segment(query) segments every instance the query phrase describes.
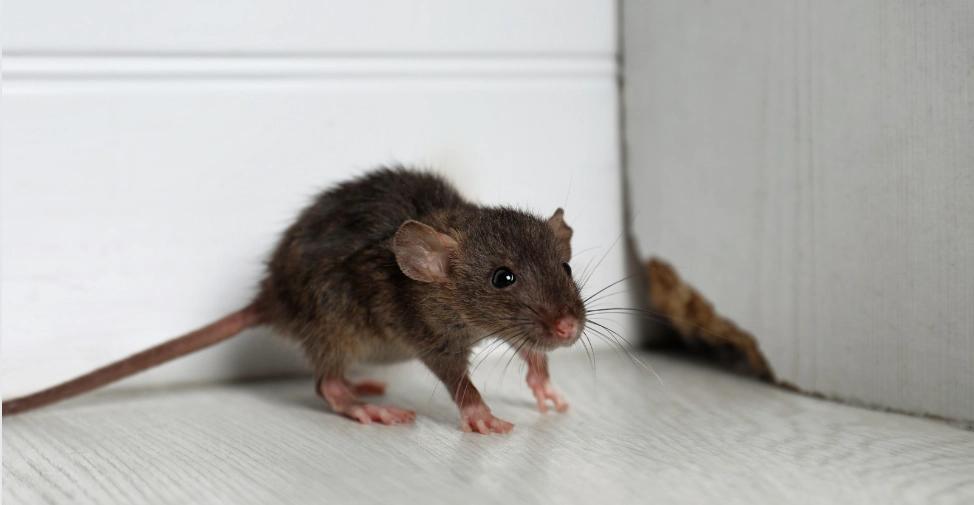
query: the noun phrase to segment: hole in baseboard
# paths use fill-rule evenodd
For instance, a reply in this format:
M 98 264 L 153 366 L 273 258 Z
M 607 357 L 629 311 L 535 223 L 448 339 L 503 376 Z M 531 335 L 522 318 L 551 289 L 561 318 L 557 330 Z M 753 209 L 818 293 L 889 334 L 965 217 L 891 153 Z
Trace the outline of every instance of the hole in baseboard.
M 654 324 L 650 329 L 647 347 L 660 350 L 664 349 L 689 354 L 704 361 L 718 364 L 735 372 L 759 378 L 772 383 L 776 382 L 774 373 L 761 351 L 757 341 L 753 336 L 718 314 L 711 303 L 693 287 L 680 278 L 673 267 L 664 261 L 654 257 L 645 266 L 645 280 L 648 285 L 648 302 L 660 324 Z

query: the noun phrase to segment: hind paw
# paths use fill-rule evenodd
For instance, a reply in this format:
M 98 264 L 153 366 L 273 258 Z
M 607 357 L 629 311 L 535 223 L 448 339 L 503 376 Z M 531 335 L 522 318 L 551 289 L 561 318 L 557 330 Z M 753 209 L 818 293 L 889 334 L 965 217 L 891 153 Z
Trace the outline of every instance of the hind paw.
M 387 425 L 405 424 L 415 420 L 416 413 L 411 410 L 388 406 L 384 406 L 362 403 L 356 398 L 355 394 L 381 394 L 385 388 L 385 384 L 375 381 L 365 381 L 355 382 L 341 378 L 334 377 L 320 379 L 317 386 L 317 394 L 326 400 L 334 411 L 365 424 L 379 423 Z

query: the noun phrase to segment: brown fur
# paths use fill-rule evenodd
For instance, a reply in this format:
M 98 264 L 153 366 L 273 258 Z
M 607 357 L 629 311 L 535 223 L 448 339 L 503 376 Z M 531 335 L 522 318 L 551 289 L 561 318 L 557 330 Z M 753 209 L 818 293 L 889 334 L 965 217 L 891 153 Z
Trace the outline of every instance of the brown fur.
M 554 339 L 552 325 L 561 316 L 577 317 L 579 330 L 585 323 L 585 310 L 577 285 L 561 264 L 569 258 L 572 231 L 563 220 L 561 208 L 548 221 L 523 211 L 501 207 L 479 207 L 465 200 L 443 178 L 427 173 L 398 168 L 378 170 L 322 193 L 285 232 L 271 258 L 258 296 L 250 306 L 206 327 L 47 390 L 3 403 L 3 415 L 20 412 L 71 397 L 213 344 L 257 324 L 267 324 L 301 345 L 320 379 L 342 377 L 347 367 L 355 361 L 392 362 L 419 357 L 448 387 L 460 407 L 479 404 L 481 398 L 467 376 L 471 348 L 484 337 L 502 338 L 528 355 L 572 344 L 579 337 Z M 491 285 L 492 273 L 499 267 L 507 267 L 517 274 L 516 284 L 500 290 Z M 534 360 L 544 362 L 543 353 Z
M 267 314 L 267 322 L 285 336 L 301 344 L 319 377 L 342 375 L 350 364 L 359 360 L 384 362 L 420 358 L 455 394 L 466 376 L 471 347 L 482 337 L 493 334 L 516 346 L 544 351 L 560 345 L 550 338 L 552 321 L 568 313 L 584 323 L 585 312 L 575 282 L 560 265 L 570 257 L 571 229 L 562 221 L 560 208 L 550 222 L 513 208 L 478 207 L 464 200 L 454 188 L 436 175 L 399 169 L 384 169 L 341 185 L 319 196 L 285 233 L 272 258 L 256 305 Z M 396 232 L 412 219 L 444 235 L 440 240 L 449 245 L 448 278 L 425 282 L 409 277 L 396 261 Z M 490 285 L 494 269 L 504 266 L 514 271 L 518 278 L 514 286 L 501 290 Z

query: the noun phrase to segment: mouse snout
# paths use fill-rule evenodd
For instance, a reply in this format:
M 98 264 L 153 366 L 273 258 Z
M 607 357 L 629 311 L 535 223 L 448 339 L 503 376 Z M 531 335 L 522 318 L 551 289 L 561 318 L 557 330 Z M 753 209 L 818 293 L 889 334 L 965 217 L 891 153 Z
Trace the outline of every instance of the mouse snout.
M 555 321 L 552 327 L 554 335 L 558 338 L 566 340 L 575 338 L 577 335 L 579 327 L 579 322 L 576 317 L 569 315 L 565 315 Z

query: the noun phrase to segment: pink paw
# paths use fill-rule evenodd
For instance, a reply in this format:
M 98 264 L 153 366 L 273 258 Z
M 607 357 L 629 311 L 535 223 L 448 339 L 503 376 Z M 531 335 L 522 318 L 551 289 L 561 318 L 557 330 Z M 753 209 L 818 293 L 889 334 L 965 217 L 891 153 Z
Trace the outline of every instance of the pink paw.
M 463 408 L 461 411 L 462 416 L 461 423 L 461 427 L 463 431 L 468 433 L 475 432 L 482 434 L 490 434 L 494 432 L 503 434 L 509 432 L 514 428 L 514 424 L 507 422 L 492 415 L 488 407 L 484 403 Z
M 409 423 L 415 420 L 416 413 L 414 411 L 392 407 L 367 404 L 359 404 L 350 406 L 340 413 L 367 425 L 373 422 L 379 422 L 385 425 L 393 425 Z
M 365 404 L 357 400 L 354 393 L 363 394 L 381 394 L 384 390 L 386 384 L 375 381 L 367 381 L 355 382 L 339 377 L 326 377 L 319 379 L 316 389 L 318 395 L 327 401 L 334 411 L 356 420 L 364 424 L 379 422 L 386 425 L 394 425 L 412 422 L 416 415 L 414 411 L 393 407 Z
M 527 383 L 532 390 L 537 401 L 538 407 L 540 412 L 545 413 L 548 411 L 548 400 L 552 401 L 557 412 L 564 412 L 568 410 L 569 405 L 564 398 L 555 388 L 549 379 L 533 373 L 529 373 L 527 377 Z

